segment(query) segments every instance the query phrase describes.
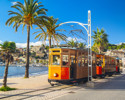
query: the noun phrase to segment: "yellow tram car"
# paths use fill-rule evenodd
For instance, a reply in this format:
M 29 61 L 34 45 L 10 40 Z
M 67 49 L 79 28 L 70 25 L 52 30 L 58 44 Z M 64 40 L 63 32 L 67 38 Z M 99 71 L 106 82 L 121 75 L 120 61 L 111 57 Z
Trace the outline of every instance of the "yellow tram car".
M 52 48 L 50 49 L 49 50 L 49 68 L 48 77 L 48 81 L 51 85 L 55 85 L 51 83 L 54 82 L 58 82 L 63 83 L 70 82 L 74 83 L 82 81 L 88 80 L 88 53 L 87 49 L 85 50 L 76 49 L 70 48 Z M 92 56 L 92 76 L 94 77 L 99 76 L 104 78 L 107 75 L 111 76 L 113 74 L 117 72 L 119 72 L 119 60 L 114 57 L 112 57 L 102 54 L 95 54 L 93 51 Z
M 52 85 L 51 81 L 52 82 L 61 82 L 59 83 L 68 82 L 74 82 L 78 81 L 76 82 L 83 80 L 87 80 L 88 76 L 88 51 L 86 50 L 74 49 L 70 48 L 72 49 L 66 48 L 53 48 L 49 49 L 49 71 L 48 82 Z M 96 56 L 93 52 L 93 57 L 92 55 L 93 61 L 93 76 L 96 76 Z

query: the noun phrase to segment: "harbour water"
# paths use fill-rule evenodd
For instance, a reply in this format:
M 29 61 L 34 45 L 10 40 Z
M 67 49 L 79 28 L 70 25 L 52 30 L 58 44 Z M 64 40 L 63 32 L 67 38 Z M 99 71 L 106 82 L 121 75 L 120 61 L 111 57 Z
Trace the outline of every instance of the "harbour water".
M 8 77 L 18 77 L 22 76 L 22 78 L 25 74 L 25 67 L 23 66 L 19 67 L 21 66 L 9 66 Z M 30 76 L 40 75 L 43 74 L 47 74 L 48 72 L 48 67 L 43 67 L 45 66 L 41 67 L 29 67 L 29 72 Z M 5 67 L 6 66 L 0 66 L 0 79 L 3 78 Z

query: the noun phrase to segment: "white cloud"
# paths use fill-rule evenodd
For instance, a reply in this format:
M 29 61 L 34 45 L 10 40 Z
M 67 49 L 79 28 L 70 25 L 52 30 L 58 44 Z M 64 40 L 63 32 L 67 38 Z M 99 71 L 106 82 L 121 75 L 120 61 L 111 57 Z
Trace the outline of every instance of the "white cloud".
M 2 44 L 3 43 L 0 39 L 0 44 Z
M 49 45 L 49 41 L 48 40 L 44 42 L 43 41 L 37 41 L 37 42 L 30 42 L 30 47 L 32 44 L 33 46 L 39 46 L 39 45 L 45 44 L 45 45 Z M 17 48 L 26 48 L 27 47 L 27 43 L 16 43 L 16 46 Z M 69 37 L 67 38 L 67 41 L 71 41 L 71 39 L 73 39 L 75 41 L 77 40 L 78 42 L 86 42 L 83 39 L 80 39 L 80 38 L 72 38 L 72 37 Z M 4 42 L 0 40 L 0 44 L 2 44 Z M 60 45 L 61 42 L 63 41 L 58 42 L 58 45 Z M 55 44 L 54 45 L 56 45 L 57 43 L 56 41 L 54 41 Z M 53 45 L 53 41 L 52 41 L 52 45 Z M 11 42 L 11 41 L 10 42 Z M 64 41 L 63 42 L 64 42 Z
M 70 41 L 73 39 L 76 43 L 76 41 L 79 42 L 86 42 L 86 41 L 80 38 L 76 38 L 68 37 L 67 40 Z
M 39 41 L 35 42 L 30 42 L 30 46 L 33 45 L 34 46 L 38 46 L 43 44 L 48 45 L 50 43 L 48 41 L 42 42 L 43 41 Z M 16 43 L 16 46 L 19 48 L 26 48 L 27 44 L 28 43 Z
M 12 2 L 11 1 L 12 5 L 16 5 L 18 3 L 16 2 Z

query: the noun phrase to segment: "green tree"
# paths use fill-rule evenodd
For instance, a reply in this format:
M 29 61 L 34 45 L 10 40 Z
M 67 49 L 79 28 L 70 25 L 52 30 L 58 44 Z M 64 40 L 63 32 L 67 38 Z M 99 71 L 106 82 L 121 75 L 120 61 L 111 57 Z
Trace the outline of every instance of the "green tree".
M 66 30 L 61 29 L 57 29 L 59 26 L 59 24 L 57 24 L 58 19 L 54 19 L 52 16 L 48 18 L 51 20 L 44 21 L 44 24 L 42 24 L 36 29 L 40 29 L 42 31 L 38 31 L 33 34 L 40 33 L 35 37 L 36 38 L 34 39 L 39 38 L 39 40 L 43 40 L 44 42 L 48 37 L 49 43 L 49 48 L 51 48 L 51 43 L 53 40 L 53 45 L 56 40 L 57 44 L 58 44 L 59 41 L 62 40 L 66 41 L 66 37 L 67 39 L 66 35 L 62 34 L 64 33 L 59 33 L 64 31 Z
M 78 46 L 79 48 L 84 49 L 86 46 L 87 45 L 83 43 L 79 43 Z
M 49 50 L 49 46 L 46 46 L 45 49 L 48 50 Z
M 68 42 L 68 46 L 69 45 L 73 48 L 74 47 L 78 47 L 78 42 L 75 42 L 73 38 L 72 40 Z
M 16 49 L 16 45 L 15 42 L 10 42 L 6 41 L 2 44 L 1 45 L 1 52 L 3 60 L 5 60 L 6 63 L 5 68 L 4 76 L 3 81 L 3 87 L 7 88 L 5 87 L 7 87 L 7 83 L 8 69 L 9 65 L 13 60 L 13 59 L 12 53 L 14 53 Z
M 108 48 L 108 40 L 107 37 L 109 36 L 105 33 L 104 29 L 101 29 L 101 31 L 97 28 L 97 32 L 96 31 L 93 31 L 94 32 L 94 35 L 92 37 L 94 41 L 93 42 L 95 43 L 93 44 L 93 50 L 99 50 L 95 52 L 97 52 L 100 53 L 104 51 L 105 48 Z M 96 48 L 98 48 L 96 49 Z M 94 49 L 95 48 L 95 49 Z
M 117 48 L 117 50 L 121 49 L 121 45 L 118 45 Z
M 44 15 L 46 15 L 46 11 L 48 11 L 42 7 L 44 6 L 40 4 L 42 3 L 37 1 L 39 0 L 33 1 L 35 0 L 24 0 L 24 4 L 20 3 L 22 2 L 16 2 L 18 3 L 13 6 L 10 7 L 14 8 L 14 11 L 10 11 L 9 10 L 9 15 L 12 15 L 11 18 L 8 19 L 6 23 L 6 25 L 10 25 L 9 26 L 13 23 L 13 28 L 15 28 L 16 33 L 17 31 L 17 30 L 20 26 L 22 23 L 23 27 L 22 32 L 24 29 L 26 25 L 27 28 L 27 44 L 26 59 L 26 64 L 25 77 L 28 78 L 29 76 L 29 49 L 30 33 L 30 27 L 31 29 L 33 24 L 34 25 L 40 26 L 38 25 L 43 24 L 44 20 L 48 19 L 49 18 Z M 17 11 L 16 13 L 15 11 L 16 9 Z
M 34 52 L 30 53 L 31 58 L 32 57 L 35 57 L 36 56 L 36 52 Z

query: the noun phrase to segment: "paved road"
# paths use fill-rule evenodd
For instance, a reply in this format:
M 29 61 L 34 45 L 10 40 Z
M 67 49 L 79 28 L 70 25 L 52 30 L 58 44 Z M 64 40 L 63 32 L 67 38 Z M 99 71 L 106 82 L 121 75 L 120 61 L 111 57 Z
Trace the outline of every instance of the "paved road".
M 66 95 L 59 97 L 58 97 L 53 100 L 125 100 L 125 74 L 122 74 L 122 75 L 111 77 L 105 78 L 107 79 L 102 79 L 102 83 L 97 84 L 95 88 L 83 88 L 77 91 L 73 92 L 73 91 L 67 95 Z
M 123 75 L 115 75 L 111 77 L 107 77 L 104 79 L 97 79 L 93 80 L 95 84 L 95 86 L 94 88 L 90 88 L 86 87 L 86 84 L 80 84 L 79 86 L 65 85 L 56 86 L 52 87 L 47 85 L 47 86 L 36 88 L 38 89 L 26 89 L 11 91 L 5 92 L 1 92 L 0 95 L 0 99 L 5 100 L 125 100 L 125 73 L 121 74 Z

